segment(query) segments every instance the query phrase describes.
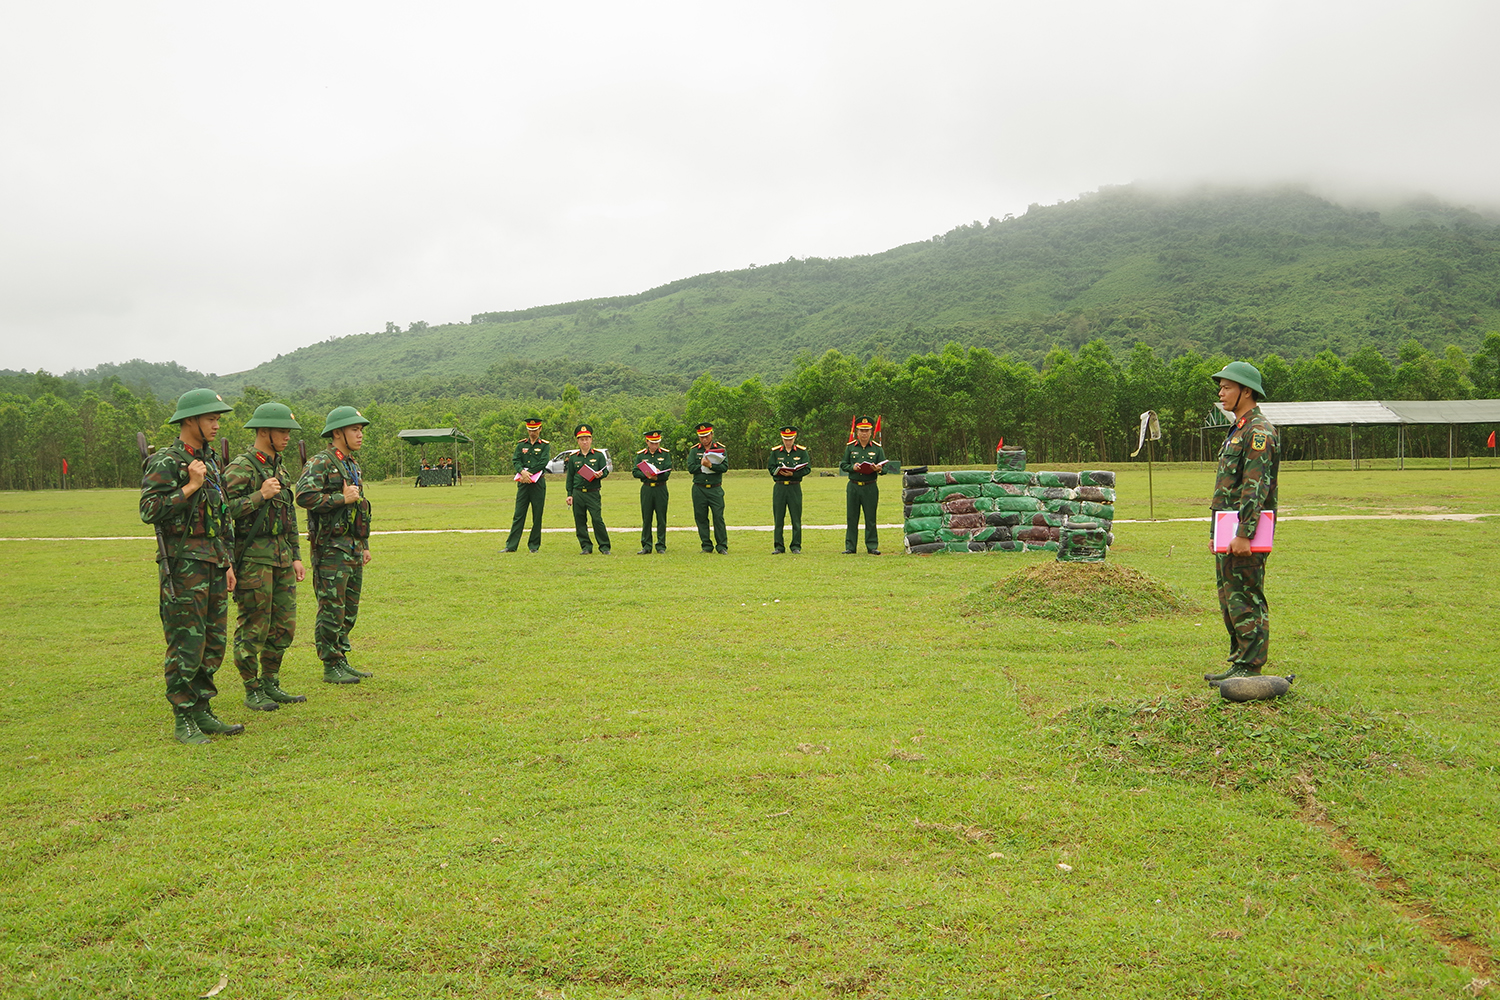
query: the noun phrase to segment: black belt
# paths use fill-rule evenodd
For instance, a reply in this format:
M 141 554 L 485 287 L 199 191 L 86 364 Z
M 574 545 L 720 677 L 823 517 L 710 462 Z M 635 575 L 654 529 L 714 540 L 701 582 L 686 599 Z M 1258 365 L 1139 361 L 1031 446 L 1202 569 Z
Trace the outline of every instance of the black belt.
M 779 485 L 800 486 L 800 482 L 789 479 L 779 479 L 775 482 Z
M 852 481 L 854 485 L 860 486 L 869 485 L 874 481 Z
M 694 484 L 706 488 L 711 488 L 720 486 L 722 484 L 714 483 L 700 483 Z
M 575 492 L 585 493 L 592 492 L 598 492 L 598 487 L 591 489 L 587 488 L 575 487 Z

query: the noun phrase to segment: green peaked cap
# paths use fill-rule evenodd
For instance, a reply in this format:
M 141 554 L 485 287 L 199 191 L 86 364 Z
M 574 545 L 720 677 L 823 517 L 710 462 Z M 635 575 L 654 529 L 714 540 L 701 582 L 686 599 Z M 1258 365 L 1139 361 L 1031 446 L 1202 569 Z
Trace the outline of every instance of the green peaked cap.
M 355 425 L 365 425 L 371 423 L 354 406 L 340 406 L 331 411 L 328 415 L 321 436 L 326 438 L 331 436 L 334 430 Z
M 176 410 L 168 422 L 176 424 L 190 417 L 214 413 L 230 412 L 232 408 L 213 389 L 201 388 L 187 391 L 179 399 Z
M 1227 364 L 1222 370 L 1210 377 L 1215 383 L 1221 379 L 1226 379 L 1253 390 L 1258 400 L 1266 399 L 1266 395 L 1262 385 L 1262 379 L 1260 371 L 1248 362 L 1234 361 Z
M 275 402 L 266 402 L 257 407 L 250 420 L 243 425 L 248 429 L 261 428 L 299 430 L 301 426 L 296 420 L 290 408 L 284 404 Z

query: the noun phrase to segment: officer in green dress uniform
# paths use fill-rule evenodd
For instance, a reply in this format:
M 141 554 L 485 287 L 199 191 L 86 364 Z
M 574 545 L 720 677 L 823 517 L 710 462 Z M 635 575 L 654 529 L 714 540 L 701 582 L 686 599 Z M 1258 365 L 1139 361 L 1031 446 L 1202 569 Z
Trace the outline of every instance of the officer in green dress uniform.
M 726 554 L 728 550 L 722 484 L 722 477 L 728 466 L 724 446 L 714 438 L 714 429 L 710 422 L 702 422 L 696 425 L 698 441 L 689 451 L 686 462 L 687 467 L 693 470 L 692 498 L 695 518 L 703 553 Z M 711 539 L 709 525 L 711 513 L 713 524 L 713 535 Z
M 213 678 L 226 652 L 228 595 L 236 583 L 233 565 L 234 523 L 227 509 L 226 493 L 212 444 L 218 435 L 220 414 L 233 410 L 211 389 L 195 389 L 182 395 L 170 422 L 179 425 L 179 436 L 172 444 L 145 460 L 139 506 L 141 521 L 157 527 L 160 588 L 159 609 L 167 648 L 164 666 L 167 699 L 173 710 L 176 740 L 185 744 L 210 743 L 208 734 L 230 735 L 243 732 L 243 725 L 223 723 L 211 710 L 211 699 L 218 694 Z
M 339 406 L 329 413 L 321 436 L 330 439 L 329 447 L 310 458 L 295 488 L 295 502 L 308 511 L 309 538 L 314 569 L 314 587 L 318 605 L 314 636 L 316 652 L 324 667 L 324 682 L 337 684 L 355 684 L 372 674 L 351 667 L 346 654 L 352 649 L 349 638 L 358 617 L 364 567 L 370 562 L 371 505 L 364 495 L 361 471 L 355 456 L 363 445 L 363 428 L 370 422 L 352 406 Z
M 643 435 L 647 446 L 636 453 L 636 464 L 632 474 L 641 481 L 640 499 L 643 522 L 640 554 L 652 554 L 652 523 L 654 518 L 656 526 L 656 553 L 666 553 L 666 520 L 668 505 L 668 481 L 672 468 L 671 453 L 661 447 L 662 434 L 661 430 L 649 430 Z M 657 470 L 653 473 L 640 468 L 643 463 Z
M 305 696 L 289 694 L 279 687 L 281 663 L 296 634 L 296 585 L 305 580 L 292 487 L 296 483 L 283 460 L 293 429 L 301 429 L 289 407 L 276 401 L 261 404 L 244 426 L 255 431 L 254 445 L 227 466 L 224 475 L 230 515 L 236 520 L 235 551 L 237 622 L 234 639 L 234 659 L 246 691 L 245 707 L 270 712 L 284 704 L 305 702 Z
M 593 530 L 601 554 L 607 555 L 610 551 L 610 539 L 602 518 L 600 484 L 610 472 L 607 456 L 603 452 L 592 447 L 592 428 L 586 424 L 580 424 L 574 431 L 579 448 L 567 456 L 564 464 L 567 504 L 572 507 L 576 533 L 583 555 L 592 554 L 595 542 L 589 538 L 588 521 L 592 520 Z M 590 475 L 585 475 L 579 470 L 590 469 Z
M 1219 404 L 1234 420 L 1220 453 L 1211 511 L 1238 511 L 1238 528 L 1227 553 L 1215 553 L 1217 591 L 1230 644 L 1229 667 L 1226 672 L 1204 675 L 1211 683 L 1234 677 L 1260 675 L 1268 659 L 1269 637 L 1269 611 L 1263 588 L 1268 552 L 1251 552 L 1250 541 L 1256 530 L 1262 511 L 1274 511 L 1278 505 L 1279 439 L 1276 427 L 1263 415 L 1257 403 L 1265 398 L 1260 371 L 1249 363 L 1235 361 L 1211 377 L 1218 383 Z
M 537 416 L 525 420 L 526 437 L 517 442 L 512 459 L 517 487 L 512 525 L 505 546 L 506 553 L 517 551 L 529 508 L 532 518 L 532 527 L 528 537 L 528 551 L 538 552 L 541 542 L 541 528 L 546 492 L 545 470 L 550 458 L 550 442 L 540 438 L 542 422 Z
M 802 479 L 810 472 L 810 458 L 807 448 L 796 444 L 797 427 L 788 425 L 780 429 L 781 445 L 770 449 L 767 467 L 773 479 L 773 554 L 782 554 L 786 551 L 784 544 L 784 522 L 789 512 L 792 523 L 791 553 L 799 554 L 801 550 Z
M 840 468 L 849 478 L 846 490 L 846 530 L 844 554 L 855 554 L 858 537 L 858 526 L 862 510 L 865 522 L 865 544 L 869 555 L 880 555 L 876 517 L 879 496 L 878 477 L 885 474 L 884 465 L 886 457 L 881 445 L 873 441 L 873 423 L 868 416 L 858 416 L 854 422 L 855 440 L 847 444 Z

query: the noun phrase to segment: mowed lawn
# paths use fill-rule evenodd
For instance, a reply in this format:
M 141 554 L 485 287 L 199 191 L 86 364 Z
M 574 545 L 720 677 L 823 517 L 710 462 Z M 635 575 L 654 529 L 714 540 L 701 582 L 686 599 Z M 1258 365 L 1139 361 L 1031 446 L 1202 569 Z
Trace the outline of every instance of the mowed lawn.
M 358 686 L 325 686 L 310 645 L 315 601 L 306 587 L 282 685 L 310 699 L 269 714 L 247 712 L 232 663 L 220 670 L 217 712 L 248 731 L 201 748 L 175 744 L 162 687 L 152 545 L 129 491 L 0 494 L 0 537 L 136 536 L 126 541 L 0 541 L 0 994 L 9 997 L 198 997 L 226 981 L 218 997 L 1452 997 L 1482 990 L 1500 941 L 1500 712 L 1495 693 L 1500 516 L 1471 521 L 1283 521 L 1268 575 L 1276 671 L 1298 675 L 1290 696 L 1272 704 L 1226 705 L 1198 678 L 1225 655 L 1203 522 L 1119 523 L 1110 562 L 1145 572 L 1185 600 L 1188 612 L 1154 619 L 1102 600 L 1097 620 L 1065 621 L 1012 613 L 983 598 L 996 582 L 1051 555 L 902 556 L 900 530 L 882 531 L 883 557 L 842 557 L 842 530 L 809 532 L 802 557 L 770 556 L 769 517 L 769 477 L 739 471 L 726 478 L 731 553 L 706 557 L 691 533 L 672 532 L 667 556 L 639 557 L 637 486 L 618 473 L 603 489 L 615 554 L 582 558 L 570 533 L 548 533 L 539 554 L 500 555 L 504 535 L 444 533 L 377 536 L 351 661 L 376 675 Z M 1500 469 L 1355 472 L 1287 468 L 1281 490 L 1287 515 L 1500 512 Z M 371 485 L 377 530 L 507 527 L 514 487 L 506 480 L 415 490 L 407 482 Z M 1157 517 L 1203 516 L 1212 468 L 1157 466 L 1153 479 Z M 807 523 L 841 523 L 844 480 L 807 481 Z M 1119 517 L 1147 517 L 1146 472 L 1121 473 Z M 672 525 L 691 525 L 688 483 L 673 485 Z M 548 527 L 572 526 L 557 482 L 549 489 Z M 887 482 L 880 521 L 900 522 L 899 482 Z

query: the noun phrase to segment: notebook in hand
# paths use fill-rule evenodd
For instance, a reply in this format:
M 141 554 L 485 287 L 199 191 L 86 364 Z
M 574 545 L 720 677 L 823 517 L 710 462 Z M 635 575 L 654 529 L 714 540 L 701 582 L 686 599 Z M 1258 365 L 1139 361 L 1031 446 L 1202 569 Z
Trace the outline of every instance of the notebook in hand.
M 1231 540 L 1236 536 L 1239 525 L 1239 513 L 1235 511 L 1214 511 L 1213 551 L 1217 553 L 1228 553 Z M 1275 511 L 1264 511 L 1260 516 L 1255 533 L 1250 540 L 1251 553 L 1264 553 L 1272 551 L 1275 522 Z

